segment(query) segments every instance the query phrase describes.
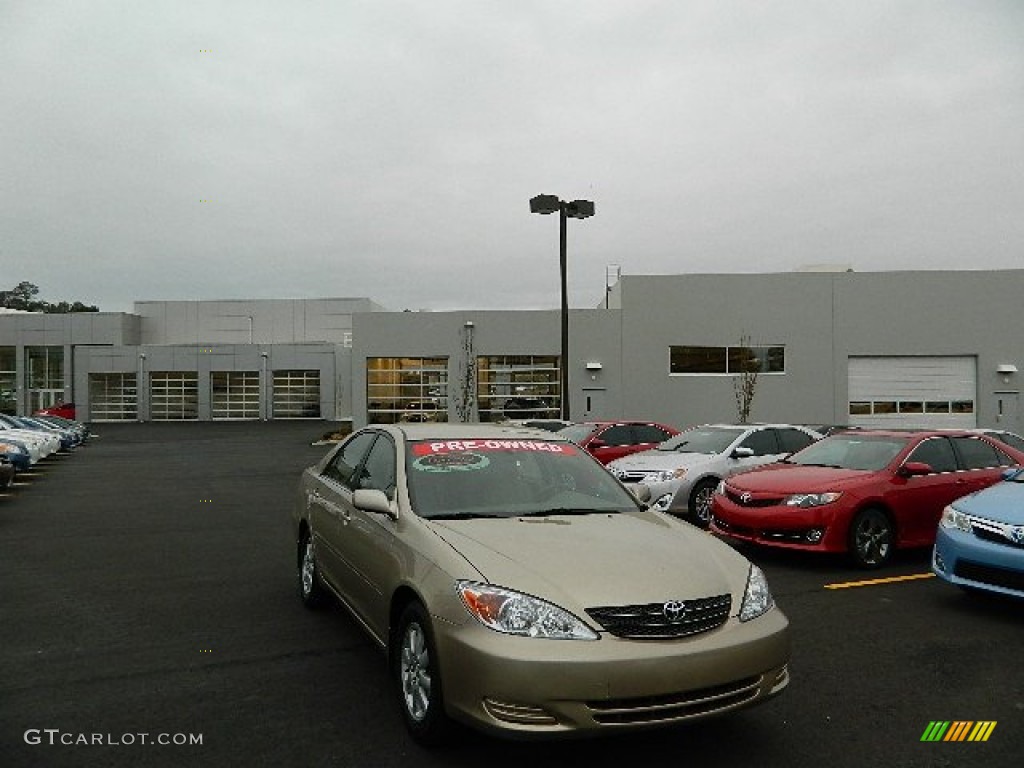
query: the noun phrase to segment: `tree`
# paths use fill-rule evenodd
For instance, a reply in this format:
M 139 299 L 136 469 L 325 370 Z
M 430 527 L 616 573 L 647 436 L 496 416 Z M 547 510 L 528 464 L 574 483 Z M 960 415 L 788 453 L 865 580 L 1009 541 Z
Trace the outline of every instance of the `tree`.
M 733 386 L 739 423 L 748 423 L 757 384 L 758 376 L 762 366 L 762 361 L 750 344 L 750 337 L 745 334 L 741 336 L 739 346 L 730 350 L 728 365 L 730 373 L 734 373 Z
M 35 285 L 27 281 L 23 281 L 9 291 L 0 291 L 0 306 L 7 308 L 23 310 L 31 310 L 31 305 L 35 302 L 34 298 L 39 292 L 39 288 Z
M 53 313 L 99 312 L 98 306 L 84 304 L 80 301 L 69 302 L 65 301 L 54 303 L 34 298 L 39 294 L 39 287 L 27 281 L 22 281 L 10 291 L 0 291 L 0 307 L 36 312 Z

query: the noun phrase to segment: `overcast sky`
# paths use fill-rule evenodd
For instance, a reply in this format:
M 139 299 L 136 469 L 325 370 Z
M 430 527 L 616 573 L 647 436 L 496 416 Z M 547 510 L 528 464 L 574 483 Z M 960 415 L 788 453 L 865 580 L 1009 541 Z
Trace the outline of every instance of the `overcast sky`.
M 572 306 L 594 306 L 602 299 L 607 265 L 618 264 L 625 274 L 789 271 L 810 264 L 846 264 L 858 271 L 1024 267 L 1024 3 L 1019 0 L 504 0 L 315 0 L 222 2 L 179 0 L 0 0 L 0 290 L 27 279 L 50 301 L 81 300 L 109 311 L 129 311 L 134 300 L 367 296 L 392 309 L 554 308 L 558 306 L 558 218 L 530 215 L 527 200 L 540 192 L 595 201 L 595 218 L 569 222 L 569 281 Z

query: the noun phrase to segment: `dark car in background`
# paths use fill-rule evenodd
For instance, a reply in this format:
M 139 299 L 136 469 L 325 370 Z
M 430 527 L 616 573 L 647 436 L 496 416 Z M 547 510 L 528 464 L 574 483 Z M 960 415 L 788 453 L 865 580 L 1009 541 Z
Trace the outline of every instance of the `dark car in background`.
M 832 435 L 790 456 L 788 460 L 731 477 L 720 483 L 712 502 L 712 531 L 729 539 L 763 546 L 822 552 L 848 553 L 858 567 L 877 568 L 888 562 L 896 548 L 932 547 L 942 510 L 954 500 L 998 482 L 1006 468 L 1024 464 L 1024 453 L 970 430 L 904 431 L 860 430 Z

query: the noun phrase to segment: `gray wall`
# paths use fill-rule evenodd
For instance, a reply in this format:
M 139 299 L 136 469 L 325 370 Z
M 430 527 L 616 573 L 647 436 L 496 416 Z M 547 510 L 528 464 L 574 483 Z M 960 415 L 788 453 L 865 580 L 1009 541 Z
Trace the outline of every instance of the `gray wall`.
M 75 377 L 74 350 L 81 345 L 117 345 L 138 343 L 141 336 L 141 324 L 139 316 L 123 313 L 86 312 L 61 314 L 25 313 L 0 315 L 0 346 L 14 346 L 16 351 L 16 405 L 18 413 L 29 412 L 25 348 L 35 346 L 63 346 L 64 402 L 71 402 L 75 396 L 73 382 Z
M 447 357 L 449 361 L 449 421 L 457 420 L 454 402 L 460 378 L 463 338 L 467 320 L 473 323 L 475 356 L 500 355 L 560 355 L 560 311 L 545 311 L 475 311 L 378 313 L 353 316 L 354 342 L 352 359 L 353 419 L 356 426 L 366 424 L 366 359 L 372 357 Z M 572 418 L 611 418 L 620 409 L 622 372 L 619 363 L 621 328 L 619 311 L 603 310 L 571 310 L 570 315 L 570 405 Z M 602 362 L 602 370 L 588 374 L 585 370 L 586 362 Z M 592 408 L 590 412 L 585 411 L 588 393 Z
M 376 312 L 384 310 L 381 306 L 366 298 L 301 299 L 198 301 L 143 301 L 134 303 L 135 311 L 142 319 L 142 344 L 207 344 L 211 343 L 264 344 L 281 344 L 325 341 L 345 345 L 351 343 L 352 315 L 358 312 Z
M 786 345 L 786 374 L 759 376 L 751 416 L 752 420 L 847 423 L 847 368 L 849 356 L 976 355 L 978 363 L 977 417 L 979 425 L 996 426 L 995 392 L 1017 390 L 1024 371 L 1024 342 L 1017 331 L 1024 288 L 1024 270 L 970 272 L 803 273 L 711 275 L 623 276 L 621 284 L 623 308 L 622 367 L 629 374 L 623 415 L 652 416 L 680 425 L 737 418 L 730 376 L 669 376 L 669 346 L 675 345 L 735 346 L 745 334 L 756 345 Z M 999 363 L 1015 363 L 1022 372 L 1005 381 L 995 371 Z

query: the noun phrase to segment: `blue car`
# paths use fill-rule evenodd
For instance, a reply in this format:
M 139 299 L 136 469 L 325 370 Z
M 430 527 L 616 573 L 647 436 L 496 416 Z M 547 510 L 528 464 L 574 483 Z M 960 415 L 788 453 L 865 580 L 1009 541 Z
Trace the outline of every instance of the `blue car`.
M 1024 598 L 1024 468 L 1012 468 L 1003 473 L 1003 481 L 976 493 L 958 499 L 944 509 L 940 521 L 933 551 L 932 568 L 938 577 L 970 591 L 986 591 Z
M 4 459 L 11 464 L 16 472 L 23 472 L 28 471 L 31 467 L 31 458 L 30 453 L 26 445 L 20 441 L 9 439 L 0 432 L 0 459 Z

